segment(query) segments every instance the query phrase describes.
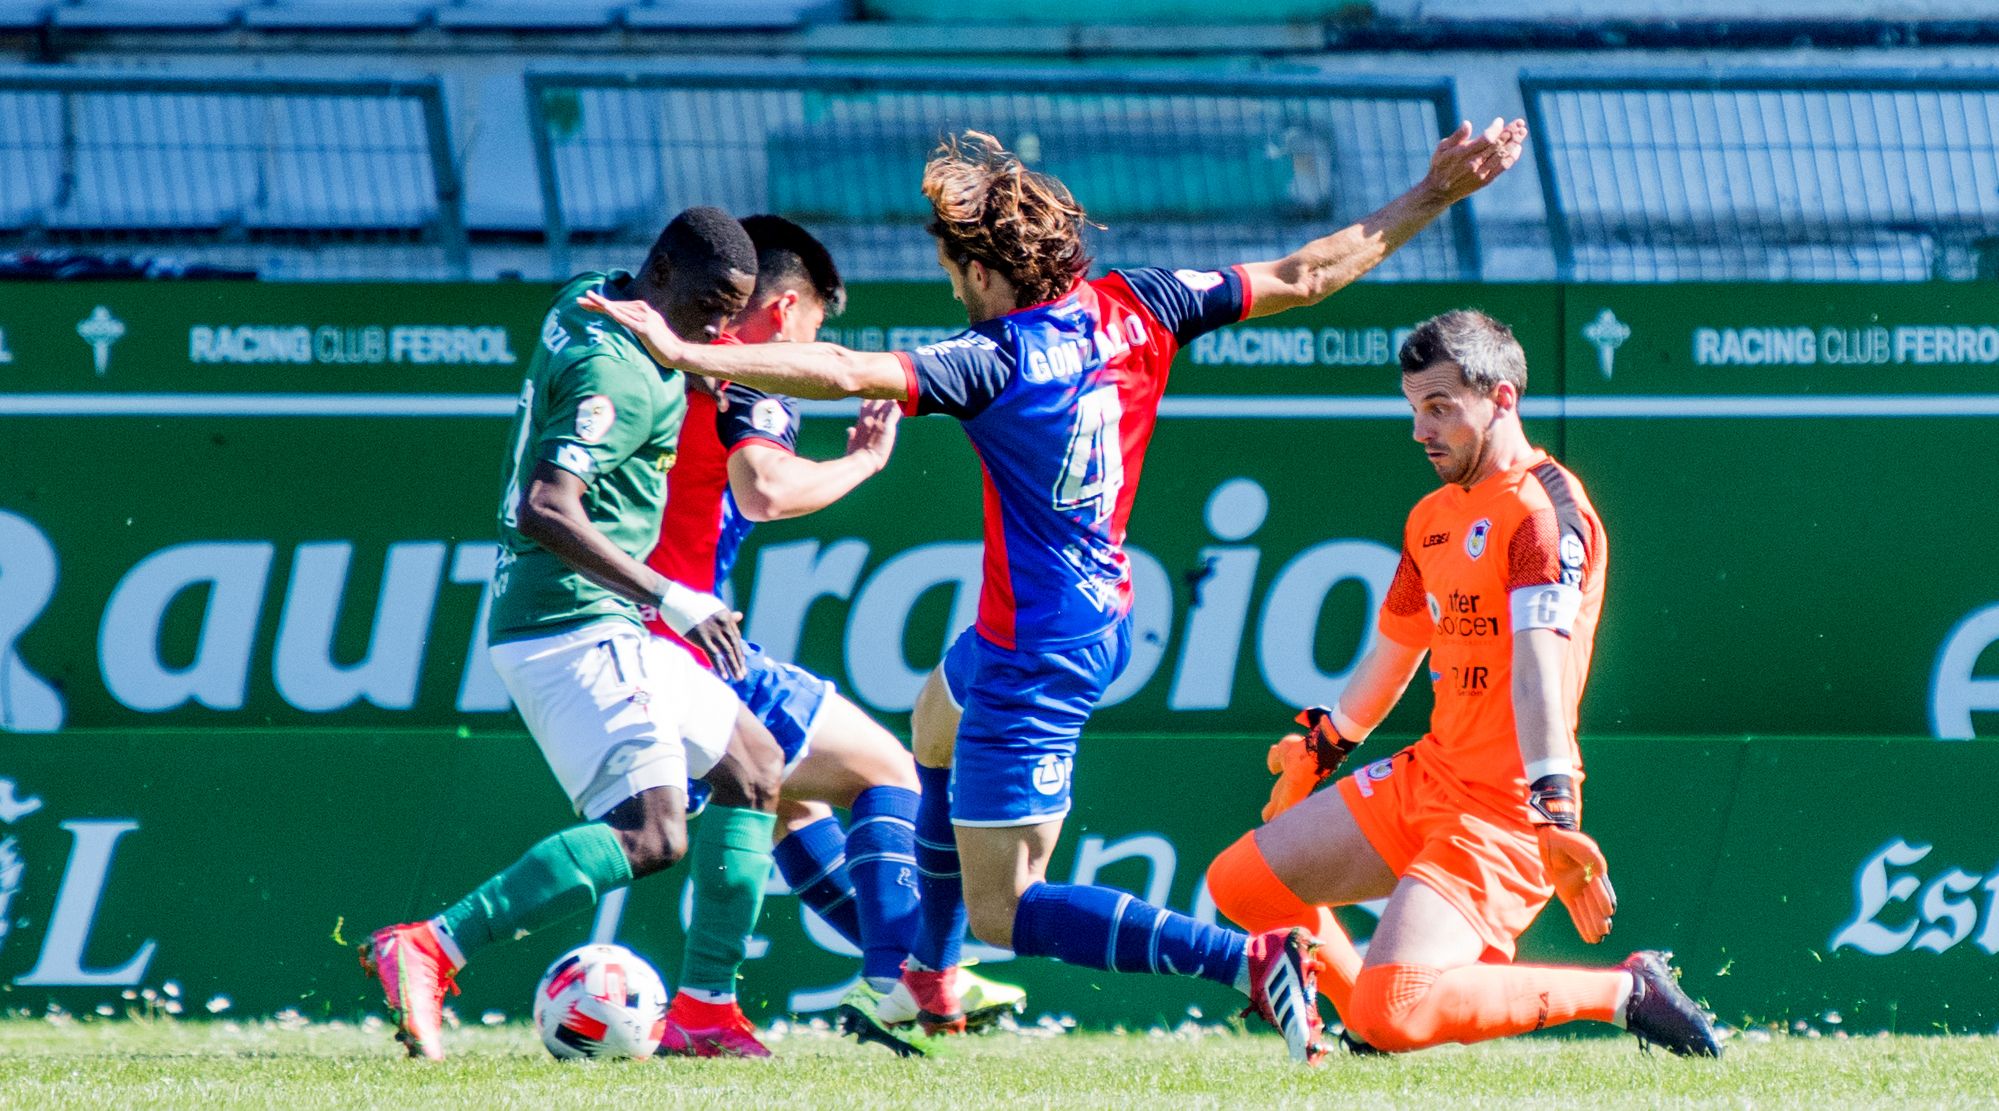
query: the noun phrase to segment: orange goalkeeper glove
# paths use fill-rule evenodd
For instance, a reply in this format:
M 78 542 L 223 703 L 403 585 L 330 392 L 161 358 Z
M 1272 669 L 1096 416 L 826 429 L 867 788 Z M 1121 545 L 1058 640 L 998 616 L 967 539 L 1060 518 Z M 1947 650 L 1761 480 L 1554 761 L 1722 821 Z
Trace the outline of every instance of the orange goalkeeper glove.
M 1609 879 L 1606 859 L 1597 843 L 1579 830 L 1579 811 L 1571 777 L 1554 773 L 1537 779 L 1530 788 L 1528 803 L 1539 842 L 1540 854 L 1549 878 L 1583 941 L 1594 945 L 1609 933 L 1616 908 L 1616 895 Z
M 1269 748 L 1266 767 L 1279 777 L 1262 812 L 1262 820 L 1267 822 L 1304 799 L 1321 783 L 1335 772 L 1359 742 L 1344 739 L 1333 724 L 1330 709 L 1315 705 L 1300 711 L 1295 720 L 1309 729 L 1306 734 L 1289 734 Z

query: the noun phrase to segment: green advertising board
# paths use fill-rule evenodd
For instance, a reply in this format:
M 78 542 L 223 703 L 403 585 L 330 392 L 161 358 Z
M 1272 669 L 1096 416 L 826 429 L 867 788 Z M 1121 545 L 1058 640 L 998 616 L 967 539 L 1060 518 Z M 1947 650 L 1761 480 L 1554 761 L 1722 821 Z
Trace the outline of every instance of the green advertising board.
M 1603 511 L 1613 544 L 1612 580 L 1585 723 L 1596 729 L 1768 734 L 1875 732 L 1960 738 L 1999 731 L 1999 681 L 1999 637 L 1998 516 L 1991 512 L 1999 471 L 1999 290 L 1985 285 L 1742 286 L 1686 284 L 1665 287 L 1577 286 L 1564 291 L 1566 381 L 1564 451 Z
M 236 1015 L 295 1009 L 309 1017 L 350 1017 L 379 1007 L 350 947 L 377 925 L 434 913 L 571 816 L 531 742 L 522 735 L 382 730 L 76 732 L 60 738 L 0 737 L 0 1008 L 124 1009 L 124 993 L 175 984 L 190 1014 L 221 998 Z M 1706 738 L 1623 738 L 1590 744 L 1590 812 L 1622 900 L 1610 941 L 1585 947 L 1556 903 L 1523 939 L 1522 960 L 1610 964 L 1635 947 L 1674 949 L 1688 989 L 1728 1022 L 1812 1020 L 1836 1010 L 1852 1031 L 1991 1030 L 1999 1020 L 1999 862 L 1986 798 L 1999 771 L 1999 746 L 1824 737 L 1760 742 Z M 1049 871 L 1057 881 L 1104 882 L 1212 921 L 1203 878 L 1212 857 L 1253 824 L 1267 789 L 1262 737 L 1187 738 L 1097 733 L 1084 742 L 1076 777 L 1077 806 Z M 586 937 L 617 937 L 675 975 L 689 881 L 679 868 L 640 882 L 588 914 L 520 942 L 482 950 L 452 1003 L 467 1022 L 493 1010 L 519 1019 L 546 963 Z M 1193 1005 L 1213 1021 L 1241 1006 L 1234 994 L 1196 980 L 1102 973 L 980 950 L 991 974 L 1027 985 L 1035 1013 L 1071 1014 L 1084 1024 L 1177 1025 Z M 854 954 L 775 885 L 742 982 L 746 998 L 760 1014 L 828 1008 L 858 972 Z M 1360 907 L 1345 916 L 1358 940 L 1372 931 L 1373 915 Z
M 1999 396 L 1991 387 L 1999 293 L 1978 286 L 1598 287 L 1356 286 L 1316 308 L 1227 328 L 1190 346 L 1174 372 L 1132 524 L 1139 632 L 1134 664 L 1098 719 L 1105 728 L 1199 734 L 1281 722 L 1289 705 L 1329 698 L 1364 644 L 1406 510 L 1435 480 L 1411 442 L 1392 367 L 1401 330 L 1430 312 L 1471 303 L 1515 323 L 1530 356 L 1529 430 L 1580 474 L 1606 520 L 1613 546 L 1611 595 L 1583 725 L 1589 732 L 1838 733 L 1973 736 L 1999 709 L 1999 665 L 1984 654 L 1999 635 L 1999 595 L 1984 567 L 1999 530 L 1982 508 L 1999 478 L 1999 453 L 1989 450 Z M 478 646 L 502 428 L 547 295 L 534 285 L 325 286 L 78 284 L 10 287 L 0 299 L 0 533 L 0 728 L 202 725 L 502 725 L 506 701 Z M 872 710 L 895 717 L 972 605 L 978 576 L 976 461 L 949 420 L 905 421 L 896 459 L 884 474 L 826 513 L 757 530 L 732 584 L 756 638 L 829 674 Z M 926 343 L 955 327 L 956 308 L 939 285 L 862 287 L 834 337 L 871 348 Z M 837 453 L 846 421 L 838 406 L 813 406 L 802 443 L 808 454 Z M 1421 698 L 1391 725 L 1420 729 Z
M 1436 480 L 1413 443 L 1393 367 L 1401 330 L 1436 310 L 1475 304 L 1516 325 L 1529 355 L 1529 430 L 1583 478 L 1612 538 L 1609 596 L 1582 722 L 1594 818 L 1620 876 L 1619 944 L 1675 947 L 1696 990 L 1729 1017 L 1809 1017 L 1828 1008 L 1882 1028 L 1991 1027 L 1998 928 L 1990 746 L 1858 739 L 1968 737 L 1999 730 L 1999 589 L 1986 569 L 1999 529 L 1987 507 L 1999 482 L 1999 291 L 1981 286 L 1398 286 L 1356 286 L 1314 309 L 1234 326 L 1190 345 L 1174 371 L 1131 526 L 1137 601 L 1134 663 L 1096 718 L 1056 876 L 1091 875 L 1199 912 L 1198 872 L 1251 819 L 1266 787 L 1260 748 L 1300 703 L 1329 700 L 1366 642 L 1407 510 Z M 0 999 L 78 1004 L 164 978 L 246 1009 L 349 1013 L 365 998 L 343 949 L 367 924 L 433 909 L 567 816 L 484 657 L 482 632 L 503 432 L 549 293 L 534 285 L 314 286 L 82 283 L 0 287 L 0 733 L 0 977 Z M 731 584 L 753 638 L 822 672 L 898 730 L 924 673 L 975 605 L 978 464 L 949 420 L 906 420 L 889 469 L 827 513 L 757 529 Z M 1027 962 L 1013 967 L 1050 1009 L 1093 1021 L 1176 1021 L 1191 998 L 1215 1015 L 1222 994 L 1096 979 Z M 941 284 L 860 287 L 830 337 L 873 350 L 922 344 L 952 331 L 960 313 Z M 779 900 L 749 990 L 765 1008 L 808 1005 L 853 972 Z M 513 1012 L 547 956 L 592 928 L 584 922 L 483 962 L 460 1009 Z M 620 934 L 671 968 L 682 879 L 644 884 L 619 908 Z M 837 453 L 850 409 L 814 405 L 800 450 Z M 1535 928 L 1528 955 L 1591 960 L 1557 913 Z M 1380 732 L 1384 750 L 1422 732 L 1429 697 L 1416 689 Z

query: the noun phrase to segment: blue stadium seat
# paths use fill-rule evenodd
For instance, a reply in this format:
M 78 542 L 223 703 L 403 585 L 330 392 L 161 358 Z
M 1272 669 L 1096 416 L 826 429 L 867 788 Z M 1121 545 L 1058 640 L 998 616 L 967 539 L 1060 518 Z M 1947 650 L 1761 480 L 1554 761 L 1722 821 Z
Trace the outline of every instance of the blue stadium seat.
M 15 228 L 46 222 L 60 188 L 63 126 L 60 97 L 50 94 L 0 93 L 0 149 L 8 153 L 0 159 L 0 228 Z
M 268 0 L 245 9 L 244 22 L 248 27 L 275 30 L 317 28 L 344 30 L 379 30 L 398 31 L 414 29 L 424 24 L 438 6 L 438 0 Z
M 54 0 L 0 0 L 0 30 L 29 30 L 41 27 L 48 22 Z
M 438 26 L 454 30 L 473 30 L 570 31 L 603 29 L 615 26 L 619 14 L 635 0 L 461 0 L 436 9 Z
M 733 0 L 727 3 L 716 3 L 709 0 L 654 0 L 650 3 L 631 8 L 625 15 L 625 25 L 637 29 L 792 29 L 806 24 L 839 20 L 850 15 L 850 5 L 843 0 Z
M 85 0 L 80 3 L 63 3 L 53 10 L 53 21 L 60 28 L 99 30 L 147 30 L 154 29 L 197 30 L 224 29 L 237 23 L 246 4 L 244 0 Z

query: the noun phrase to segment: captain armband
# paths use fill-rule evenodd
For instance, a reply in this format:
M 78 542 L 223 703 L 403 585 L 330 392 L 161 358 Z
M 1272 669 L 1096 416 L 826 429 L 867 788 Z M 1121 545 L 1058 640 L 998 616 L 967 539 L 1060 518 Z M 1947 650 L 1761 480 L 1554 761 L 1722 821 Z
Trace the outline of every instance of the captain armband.
M 1508 594 L 1512 631 L 1516 633 L 1531 629 L 1551 629 L 1565 636 L 1571 634 L 1582 604 L 1582 592 L 1575 586 L 1557 582 L 1517 587 Z

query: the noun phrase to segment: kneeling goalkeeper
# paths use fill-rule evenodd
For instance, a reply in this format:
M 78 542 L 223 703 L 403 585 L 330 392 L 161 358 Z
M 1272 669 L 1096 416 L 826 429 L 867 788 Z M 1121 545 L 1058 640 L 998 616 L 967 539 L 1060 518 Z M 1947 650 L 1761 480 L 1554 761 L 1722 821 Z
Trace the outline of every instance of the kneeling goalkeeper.
M 1518 412 L 1527 377 L 1524 353 L 1508 327 L 1481 313 L 1459 310 L 1423 322 L 1400 348 L 1403 391 L 1414 412 L 1414 436 L 1444 483 L 1409 515 L 1400 562 L 1379 616 L 1379 635 L 1334 707 L 1300 715 L 1310 733 L 1280 741 L 1271 758 L 1281 777 L 1260 827 L 1222 852 L 1208 872 L 1216 907 L 1248 930 L 1305 924 L 1321 940 L 1319 982 L 1353 1037 L 1380 1051 L 1408 1051 L 1447 1042 L 1472 1042 L 1579 1020 L 1609 1022 L 1680 1055 L 1720 1056 L 1711 1023 L 1678 986 L 1662 952 L 1637 952 L 1612 970 L 1515 965 L 1515 942 L 1553 895 L 1561 897 L 1584 941 L 1596 944 L 1608 933 L 1616 904 L 1602 851 L 1580 828 L 1582 768 L 1574 728 L 1604 594 L 1608 547 L 1603 526 L 1575 476 L 1527 440 Z M 1406 749 L 1311 796 L 1398 700 L 1428 654 L 1435 699 L 1431 732 Z M 1326 908 L 1384 898 L 1388 902 L 1363 962 Z

